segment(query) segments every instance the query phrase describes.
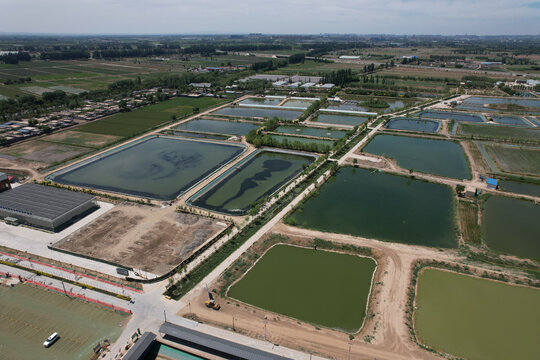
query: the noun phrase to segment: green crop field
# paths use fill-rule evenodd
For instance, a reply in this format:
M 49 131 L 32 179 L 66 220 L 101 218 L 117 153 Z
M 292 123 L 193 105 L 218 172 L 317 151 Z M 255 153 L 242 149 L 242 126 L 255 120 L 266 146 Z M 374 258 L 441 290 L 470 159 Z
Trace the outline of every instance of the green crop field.
M 177 98 L 125 113 L 121 113 L 85 124 L 77 128 L 78 131 L 101 134 L 128 137 L 134 136 L 171 121 L 171 116 L 175 115 L 179 118 L 193 113 L 193 108 L 197 107 L 202 111 L 212 106 L 216 106 L 227 101 L 227 99 L 222 99 L 206 97 L 200 98 Z
M 425 269 L 419 277 L 414 326 L 420 340 L 427 345 L 450 354 L 474 360 L 540 359 L 540 344 L 538 337 L 540 330 L 540 289 L 520 287 L 439 270 Z
M 0 346 L 0 359 L 29 360 L 33 359 L 48 360 L 67 359 L 80 360 L 88 360 L 93 353 L 93 348 L 97 343 L 107 339 L 112 343 L 117 339 L 127 322 L 128 316 L 97 305 L 87 303 L 81 300 L 70 298 L 64 295 L 23 284 L 20 284 L 12 288 L 0 287 L 0 339 L 2 339 Z M 42 344 L 49 335 L 58 331 L 60 339 L 49 348 L 44 348 Z
M 506 172 L 536 175 L 540 176 L 540 148 L 515 147 L 495 145 L 484 145 L 490 156 L 494 159 L 498 166 L 502 170 Z
M 532 129 L 494 125 L 484 125 L 460 123 L 458 126 L 457 134 L 462 136 L 469 137 L 491 139 L 497 140 L 522 141 L 540 142 L 540 129 Z
M 362 325 L 371 285 L 373 273 L 376 265 L 373 259 L 356 256 L 284 245 L 277 245 L 270 249 L 242 279 L 231 287 L 228 295 L 234 298 L 258 307 L 307 322 L 350 332 L 357 332 Z

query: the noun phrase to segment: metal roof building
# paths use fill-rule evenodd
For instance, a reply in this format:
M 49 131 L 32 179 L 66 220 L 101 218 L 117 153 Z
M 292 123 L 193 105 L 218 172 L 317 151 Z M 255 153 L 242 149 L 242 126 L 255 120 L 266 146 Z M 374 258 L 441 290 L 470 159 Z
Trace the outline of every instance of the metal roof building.
M 0 217 L 3 218 L 9 217 L 17 219 L 20 223 L 51 231 L 58 231 L 64 228 L 68 225 L 81 218 L 98 208 L 97 202 L 94 196 L 83 193 L 66 190 L 32 183 L 28 183 L 0 193 Z
M 287 358 L 250 347 L 207 334 L 185 327 L 166 322 L 160 326 L 159 332 L 163 334 L 165 339 L 170 338 L 174 341 L 190 347 L 196 348 L 202 351 L 229 359 L 250 360 L 287 360 Z
M 151 332 L 145 332 L 135 343 L 129 350 L 123 358 L 123 360 L 143 360 L 146 356 L 150 350 L 157 336 Z

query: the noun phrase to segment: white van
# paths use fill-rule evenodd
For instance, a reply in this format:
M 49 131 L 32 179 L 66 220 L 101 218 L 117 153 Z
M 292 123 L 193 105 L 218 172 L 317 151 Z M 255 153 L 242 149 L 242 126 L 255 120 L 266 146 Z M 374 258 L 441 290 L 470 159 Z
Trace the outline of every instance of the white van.
M 43 346 L 47 348 L 53 344 L 57 339 L 58 341 L 59 336 L 57 332 L 55 332 L 49 336 L 43 344 Z

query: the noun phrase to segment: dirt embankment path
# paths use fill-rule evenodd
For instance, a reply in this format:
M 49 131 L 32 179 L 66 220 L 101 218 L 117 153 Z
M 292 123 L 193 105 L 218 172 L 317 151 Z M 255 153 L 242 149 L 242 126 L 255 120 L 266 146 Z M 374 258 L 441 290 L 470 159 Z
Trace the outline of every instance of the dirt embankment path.
M 372 249 L 378 261 L 378 268 L 373 281 L 374 285 L 364 326 L 352 341 L 347 334 L 335 330 L 317 327 L 243 304 L 219 298 L 222 308 L 219 312 L 207 309 L 204 305 L 206 294 L 202 293 L 187 306 L 180 310 L 179 315 L 189 317 L 190 310 L 194 319 L 217 326 L 231 329 L 234 317 L 235 331 L 257 339 L 264 339 L 266 322 L 266 340 L 275 344 L 330 358 L 343 359 L 348 358 L 349 344 L 351 348 L 351 359 L 438 359 L 439 357 L 422 349 L 414 343 L 406 323 L 407 292 L 412 272 L 412 264 L 420 260 L 458 261 L 457 251 L 452 250 L 444 251 L 416 246 L 384 242 L 345 235 L 331 234 L 288 226 L 280 222 L 272 228 L 271 232 L 288 236 L 292 238 L 322 238 L 333 242 L 368 247 Z

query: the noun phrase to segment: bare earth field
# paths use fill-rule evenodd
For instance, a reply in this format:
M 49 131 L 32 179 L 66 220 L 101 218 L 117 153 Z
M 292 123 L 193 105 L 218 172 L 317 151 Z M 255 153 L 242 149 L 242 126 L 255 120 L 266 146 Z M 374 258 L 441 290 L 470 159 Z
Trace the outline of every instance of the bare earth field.
M 11 156 L 25 159 L 26 160 L 35 161 L 47 164 L 63 161 L 84 153 L 89 152 L 90 148 L 68 145 L 51 143 L 38 140 L 33 140 L 21 143 L 3 149 L 1 153 Z
M 146 271 L 158 275 L 164 274 L 178 265 L 200 247 L 227 227 L 225 223 L 195 215 L 177 213 L 173 207 L 163 208 L 152 208 L 147 206 L 127 205 L 118 206 L 54 245 L 55 248 L 61 249 Z
M 65 144 L 74 145 L 93 147 L 100 148 L 120 138 L 118 136 L 99 134 L 93 134 L 71 130 L 64 131 L 55 133 L 49 135 L 46 139 L 46 141 Z

